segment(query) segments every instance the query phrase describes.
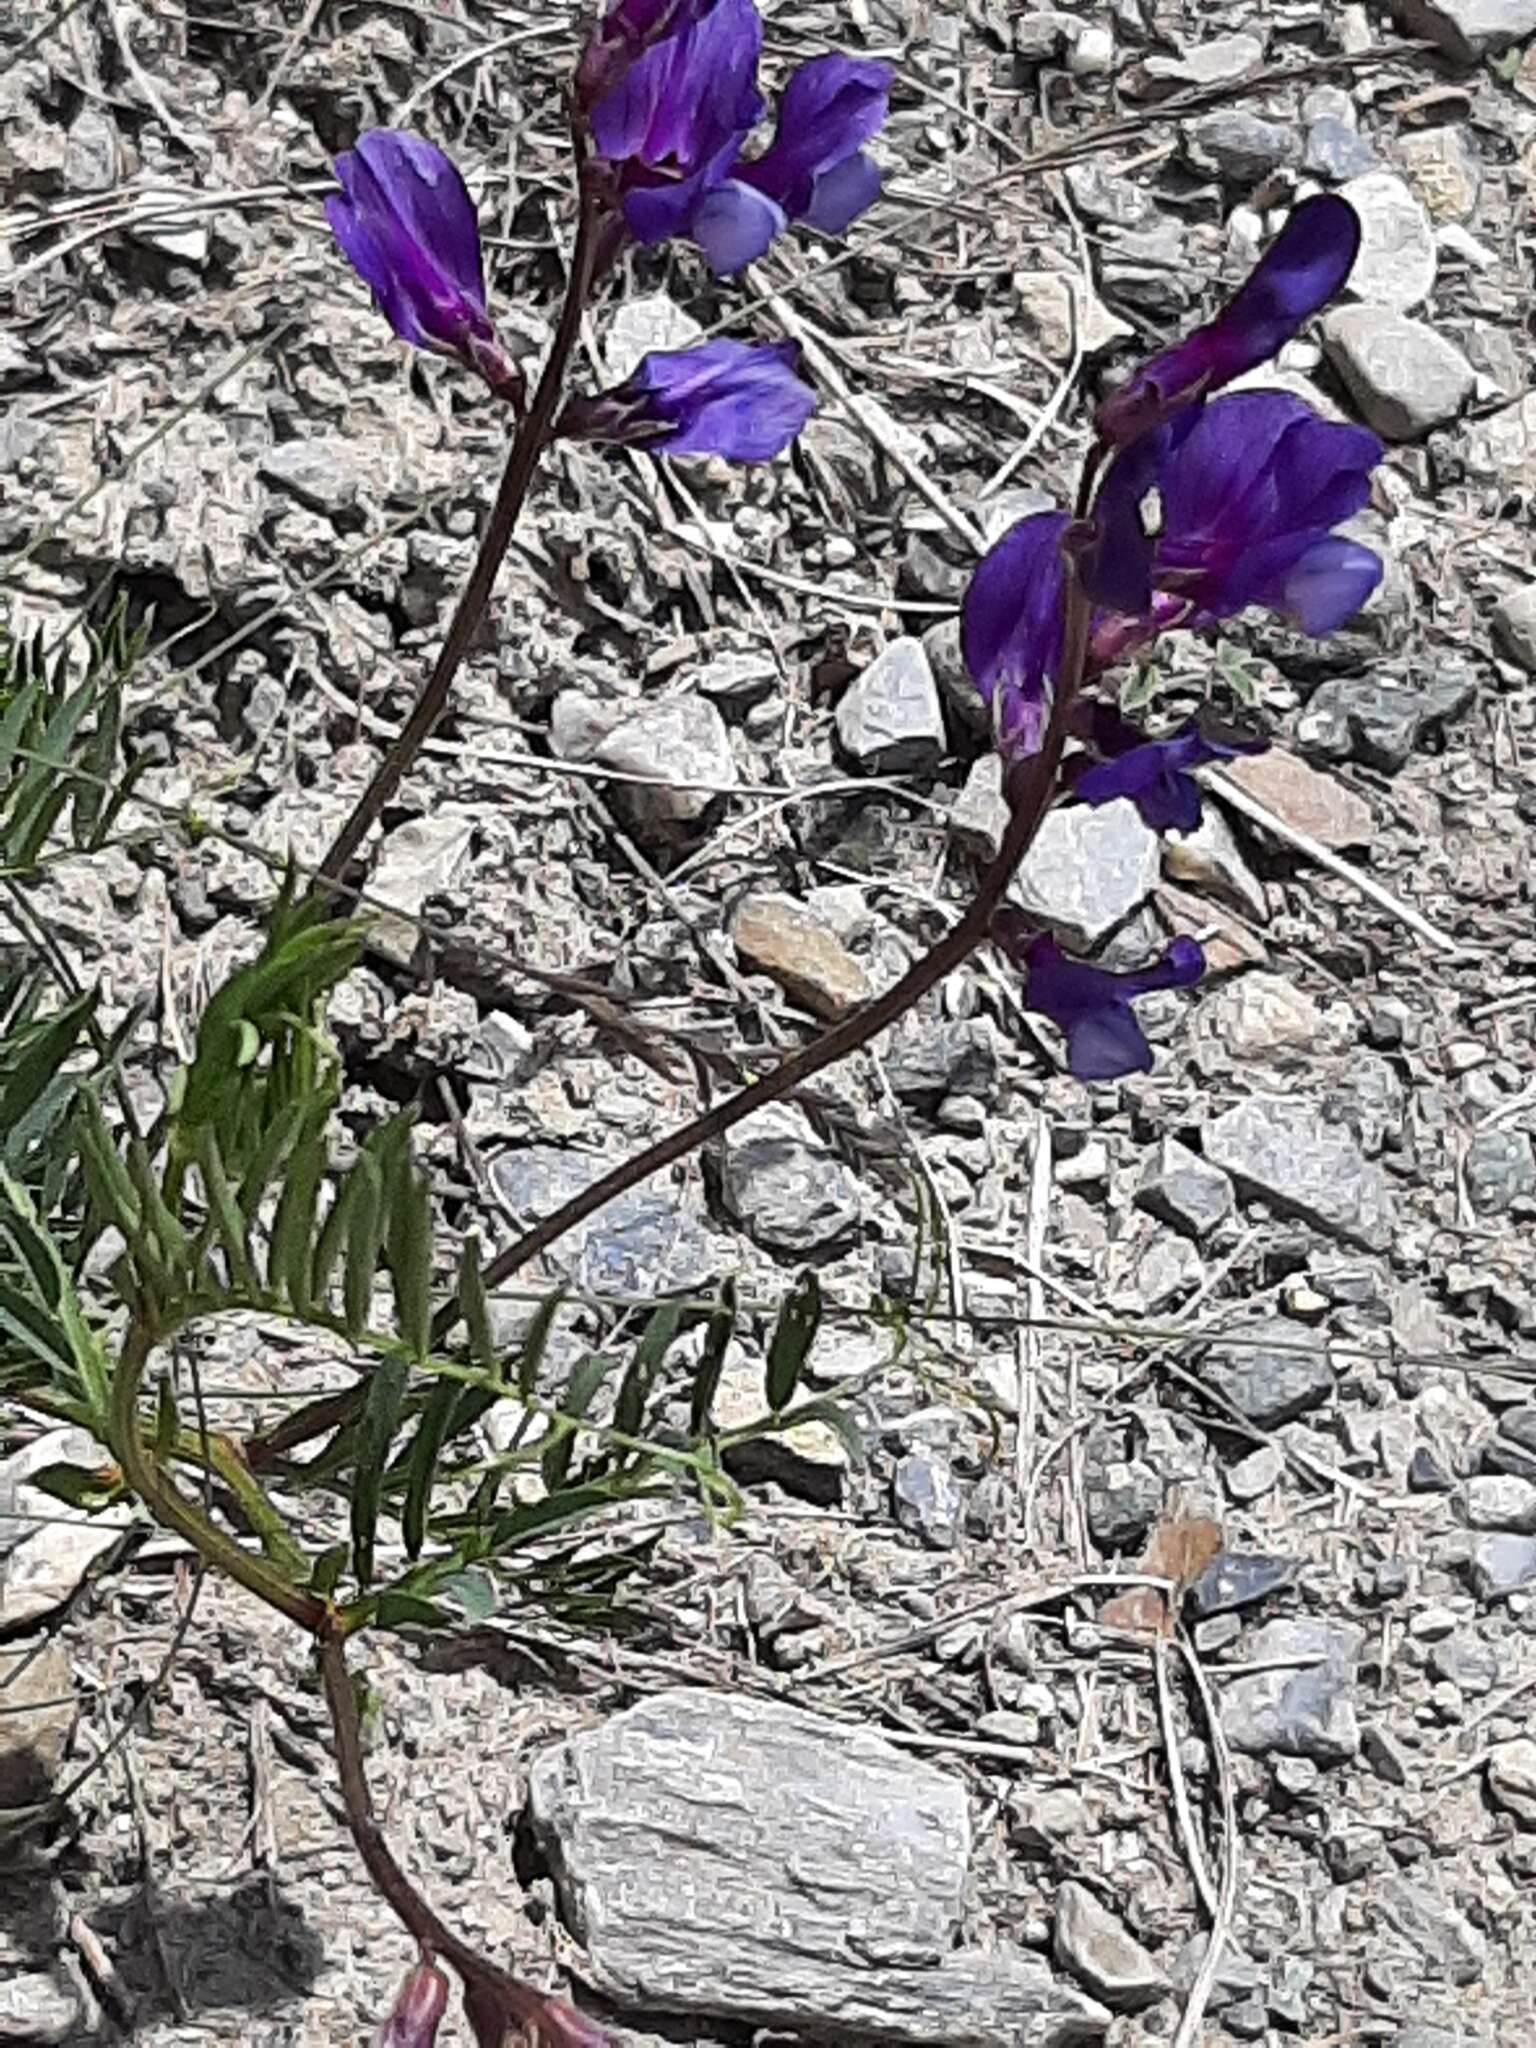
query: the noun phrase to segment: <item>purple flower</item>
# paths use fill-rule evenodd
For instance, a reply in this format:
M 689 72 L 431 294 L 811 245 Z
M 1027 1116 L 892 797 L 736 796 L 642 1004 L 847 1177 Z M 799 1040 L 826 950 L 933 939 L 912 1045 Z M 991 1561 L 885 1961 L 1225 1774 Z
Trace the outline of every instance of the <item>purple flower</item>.
M 326 217 L 344 253 L 367 285 L 399 338 L 417 347 L 460 359 L 479 373 L 501 396 L 516 397 L 522 392 L 522 376 L 504 352 L 487 313 L 480 241 L 474 206 L 456 166 L 431 144 L 407 132 L 381 129 L 366 132 L 333 165 L 343 191 L 325 200 Z
M 748 162 L 741 149 L 765 110 L 756 82 L 763 28 L 752 0 L 619 0 L 589 44 L 578 71 L 578 88 L 598 156 L 610 166 L 626 228 L 643 245 L 683 236 L 698 243 L 715 272 L 727 275 L 760 256 L 791 219 L 803 219 L 829 233 L 840 232 L 878 196 L 879 172 L 862 150 L 884 121 L 890 74 L 884 66 L 827 55 L 797 70 L 782 97 L 776 140 L 760 158 Z
M 1066 578 L 1062 544 L 1072 522 L 1064 512 L 1033 514 L 1012 526 L 981 560 L 968 585 L 961 612 L 961 653 L 971 677 L 991 711 L 998 749 L 1006 755 L 1026 755 L 1039 750 L 1052 686 L 1062 656 Z
M 1360 222 L 1352 207 L 1338 195 L 1324 194 L 1306 200 L 1292 212 L 1276 240 L 1238 292 L 1213 321 L 1142 365 L 1099 409 L 1096 423 L 1101 440 L 1122 448 L 1170 418 L 1180 408 L 1206 396 L 1272 357 L 1306 320 L 1328 303 L 1348 277 L 1359 246 Z
M 1221 739 L 1207 732 L 1193 718 L 1164 740 L 1151 741 L 1107 706 L 1093 705 L 1087 735 L 1102 759 L 1091 765 L 1084 756 L 1070 765 L 1072 785 L 1079 799 L 1094 807 L 1123 797 L 1131 800 L 1150 829 L 1189 832 L 1198 828 L 1201 812 L 1201 792 L 1190 771 L 1201 764 L 1265 751 L 1267 740 L 1233 733 Z
M 891 73 L 886 65 L 829 54 L 802 65 L 792 77 L 781 99 L 774 143 L 752 163 L 738 166 L 738 182 L 768 200 L 778 211 L 780 227 L 788 220 L 803 220 L 827 235 L 838 235 L 879 196 L 882 174 L 863 148 L 881 129 L 887 114 Z
M 595 398 L 570 400 L 561 421 L 561 432 L 569 437 L 640 445 L 677 456 L 717 455 L 736 461 L 764 461 L 781 453 L 794 439 L 816 407 L 815 395 L 795 373 L 799 351 L 792 342 L 751 345 L 719 338 L 684 351 L 647 353 L 629 380 Z
M 447 1978 L 432 1964 L 424 1961 L 412 1970 L 402 1986 L 390 2015 L 375 2038 L 375 2048 L 432 2048 L 446 2008 L 449 1988 Z
M 1185 936 L 1175 937 L 1158 960 L 1142 969 L 1120 974 L 1069 958 L 1048 934 L 1032 935 L 1018 912 L 1004 911 L 994 920 L 993 937 L 1026 975 L 1025 1007 L 1055 1023 L 1065 1033 L 1068 1069 L 1080 1080 L 1113 1079 L 1152 1067 L 1152 1052 L 1130 1006 L 1135 997 L 1157 990 L 1193 986 L 1204 972 L 1204 955 L 1198 942 Z
M 1181 413 L 1117 457 L 1106 476 L 1094 510 L 1100 539 L 1085 572 L 1095 603 L 1146 625 L 1147 635 L 1168 625 L 1205 626 L 1259 603 L 1288 616 L 1312 636 L 1334 632 L 1368 597 L 1382 573 L 1375 553 L 1331 532 L 1369 502 L 1371 469 L 1382 459 L 1382 444 L 1366 429 L 1324 421 L 1303 401 L 1284 393 L 1244 391 Z M 1154 538 L 1145 533 L 1146 506 L 1155 490 L 1161 529 Z

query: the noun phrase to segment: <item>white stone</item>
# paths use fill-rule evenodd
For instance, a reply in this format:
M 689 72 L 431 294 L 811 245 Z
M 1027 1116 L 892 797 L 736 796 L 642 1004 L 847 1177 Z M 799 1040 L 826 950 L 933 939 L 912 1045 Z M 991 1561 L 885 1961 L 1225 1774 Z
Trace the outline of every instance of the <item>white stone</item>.
M 1410 311 L 1427 300 L 1435 285 L 1437 256 L 1433 231 L 1427 212 L 1403 179 L 1387 171 L 1372 171 L 1343 185 L 1340 195 L 1353 206 L 1361 221 L 1361 246 L 1347 285 L 1352 295 L 1399 312 Z
M 1456 417 L 1471 396 L 1476 382 L 1473 367 L 1454 344 L 1425 323 L 1370 303 L 1336 308 L 1323 323 L 1324 344 L 1367 425 L 1389 440 L 1414 439 Z

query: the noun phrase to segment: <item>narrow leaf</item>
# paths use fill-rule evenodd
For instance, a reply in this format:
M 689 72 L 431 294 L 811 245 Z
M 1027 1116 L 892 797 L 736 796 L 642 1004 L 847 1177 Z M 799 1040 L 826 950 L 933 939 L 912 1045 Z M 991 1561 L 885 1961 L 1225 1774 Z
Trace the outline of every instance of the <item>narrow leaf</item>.
M 356 1431 L 351 1527 L 355 1572 L 359 1585 L 366 1587 L 373 1579 L 374 1549 L 382 1486 L 390 1443 L 397 1427 L 410 1375 L 410 1362 L 403 1352 L 392 1351 L 381 1356 L 371 1374 Z
M 770 1411 L 778 1415 L 792 1398 L 802 1376 L 807 1357 L 818 1330 L 822 1313 L 822 1289 L 815 1271 L 807 1270 L 800 1276 L 782 1306 L 769 1347 L 766 1372 L 766 1395 Z

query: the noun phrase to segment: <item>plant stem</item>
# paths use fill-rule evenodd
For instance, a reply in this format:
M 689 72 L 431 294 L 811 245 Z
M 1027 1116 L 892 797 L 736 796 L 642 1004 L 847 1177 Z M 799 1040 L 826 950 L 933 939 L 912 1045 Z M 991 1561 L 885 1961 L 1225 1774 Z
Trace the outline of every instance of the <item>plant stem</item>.
M 374 1815 L 364 1767 L 358 1704 L 342 1636 L 328 1629 L 322 1632 L 318 1647 L 319 1670 L 333 1729 L 335 1757 L 349 1825 L 356 1846 L 374 1885 L 421 1949 L 444 1959 L 463 1980 L 472 2011 L 503 2014 L 525 2029 L 530 2042 L 546 2038 L 540 2027 L 550 2009 L 546 1996 L 485 1959 L 453 1932 L 415 1888 L 393 1854 Z
M 723 1134 L 753 1112 L 778 1099 L 865 1044 L 897 1020 L 952 971 L 985 938 L 1017 866 L 1033 842 L 1054 795 L 1072 704 L 1083 679 L 1091 608 L 1069 564 L 1067 610 L 1061 671 L 1041 749 L 1018 765 L 1010 789 L 1010 821 L 1000 850 L 984 872 L 975 897 L 958 923 L 885 994 L 868 1003 L 756 1081 L 622 1163 L 537 1224 L 486 1266 L 483 1283 L 494 1287 L 613 1199 Z M 457 1299 L 450 1299 L 433 1324 L 433 1342 L 441 1342 L 455 1326 L 459 1311 Z
M 312 1635 L 319 1633 L 326 1621 L 327 1607 L 317 1596 L 291 1583 L 208 1519 L 182 1495 L 154 1459 L 147 1454 L 139 1428 L 138 1399 L 143 1377 L 155 1345 L 151 1333 L 136 1320 L 130 1328 L 113 1377 L 109 1426 L 111 1445 L 125 1481 L 157 1521 L 189 1542 L 206 1563 L 211 1564 Z
M 474 566 L 459 600 L 439 657 L 407 720 L 317 870 L 316 891 L 341 880 L 365 836 L 399 786 L 446 708 L 452 684 L 481 622 L 541 456 L 549 440 L 598 261 L 605 213 L 597 189 L 582 179 L 577 234 L 557 329 L 530 407 L 515 432 L 508 460 Z

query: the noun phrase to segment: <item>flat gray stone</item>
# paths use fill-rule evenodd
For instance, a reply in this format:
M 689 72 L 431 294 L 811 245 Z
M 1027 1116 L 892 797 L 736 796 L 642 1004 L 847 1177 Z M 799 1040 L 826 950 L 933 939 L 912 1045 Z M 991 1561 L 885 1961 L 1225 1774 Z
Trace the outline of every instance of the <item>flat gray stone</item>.
M 1338 184 L 1376 169 L 1376 155 L 1368 140 L 1346 122 L 1334 116 L 1324 115 L 1312 121 L 1307 131 L 1303 159 L 1303 170 L 1331 184 Z
M 274 446 L 258 460 L 258 473 L 266 482 L 287 493 L 307 508 L 329 518 L 350 510 L 356 501 L 362 481 L 357 450 L 341 438 L 308 436 Z
M 370 945 L 404 967 L 410 965 L 424 939 L 418 921 L 430 897 L 450 890 L 474 839 L 474 821 L 463 813 L 444 809 L 407 822 L 387 835 L 367 887 L 372 901 L 387 907 L 381 912 L 368 907 Z
M 77 1995 L 51 1972 L 7 1970 L 0 1978 L 0 2043 L 24 2045 L 28 2048 L 76 2048 L 89 2039 Z
M 621 1195 L 559 1239 L 546 1255 L 563 1278 L 589 1292 L 628 1294 L 689 1292 L 705 1286 L 722 1270 L 726 1253 L 679 1191 L 657 1178 Z M 614 1162 L 608 1156 L 541 1145 L 503 1152 L 491 1160 L 490 1171 L 499 1194 L 514 1212 L 531 1222 L 559 1208 L 606 1172 Z
M 1270 1316 L 1235 1325 L 1224 1342 L 1220 1335 L 1207 1352 L 1203 1374 L 1209 1383 L 1229 1399 L 1249 1421 L 1262 1428 L 1276 1428 L 1323 1404 L 1334 1393 L 1335 1375 L 1326 1353 L 1301 1325 L 1287 1318 Z
M 1067 1882 L 1059 1888 L 1055 1899 L 1054 1946 L 1055 1959 L 1115 2011 L 1137 2011 L 1156 2001 L 1168 1988 L 1166 1979 L 1150 1955 L 1090 1889 L 1078 1882 Z
M 1471 1477 L 1466 1483 L 1463 1496 L 1469 1526 L 1480 1531 L 1501 1530 L 1527 1535 L 1536 1534 L 1536 1483 L 1515 1474 L 1487 1473 Z
M 1514 1815 L 1523 1827 L 1536 1827 L 1536 1742 L 1528 1738 L 1520 1738 L 1496 1746 L 1488 1759 L 1487 1784 L 1490 1796 L 1494 1803 Z
M 50 1796 L 75 1719 L 76 1705 L 70 1658 L 61 1641 L 53 1638 L 39 1648 L 0 1650 L 0 1802 L 0 1811 L 40 1803 Z
M 1476 1545 L 1468 1566 L 1468 1575 L 1476 1595 L 1486 1603 L 1507 1597 L 1536 1579 L 1536 1537 L 1511 1534 L 1494 1534 L 1484 1538 Z
M 1494 638 L 1500 652 L 1530 674 L 1536 674 L 1536 581 L 1500 600 L 1493 614 Z
M 1382 1250 L 1390 1243 L 1393 1224 L 1393 1202 L 1380 1170 L 1366 1161 L 1351 1130 L 1325 1119 L 1317 1105 L 1290 1096 L 1254 1095 L 1206 1123 L 1201 1133 L 1205 1158 L 1230 1174 L 1241 1190 L 1271 1202 L 1282 1211 L 1365 1249 Z
M 952 1550 L 958 1542 L 964 1495 L 948 1464 L 939 1456 L 927 1450 L 914 1450 L 898 1460 L 892 1476 L 892 1500 L 898 1523 L 933 1549 Z
M 1146 1163 L 1135 1196 L 1136 1206 L 1189 1237 L 1200 1242 L 1233 1212 L 1235 1197 L 1230 1177 L 1175 1139 L 1164 1138 Z
M 1337 307 L 1322 323 L 1323 346 L 1350 393 L 1365 423 L 1386 439 L 1402 441 L 1417 438 L 1457 416 L 1472 395 L 1477 379 L 1472 365 L 1451 341 L 1427 324 L 1371 303 Z
M 721 1191 L 727 1208 L 758 1244 L 771 1251 L 795 1257 L 826 1250 L 848 1239 L 862 1220 L 863 1199 L 859 1183 L 845 1165 L 815 1137 L 802 1114 L 789 1105 L 773 1104 L 747 1118 L 724 1137 Z
M 1262 61 L 1265 47 L 1257 36 L 1238 33 L 1191 46 L 1175 57 L 1158 54 L 1148 57 L 1140 68 L 1151 93 L 1170 93 L 1184 87 L 1212 87 L 1234 83 Z
M 689 690 L 651 705 L 613 729 L 597 746 L 592 757 L 601 767 L 649 780 L 645 783 L 615 783 L 611 792 L 615 804 L 638 830 L 653 829 L 666 836 L 699 820 L 738 781 L 726 725 L 715 703 Z
M 1009 888 L 1010 901 L 1064 938 L 1081 946 L 1092 946 L 1140 907 L 1158 883 L 1160 864 L 1160 843 L 1131 802 L 1119 800 L 1099 807 L 1079 806 L 1050 810 Z
M 957 1946 L 972 1841 L 963 1783 L 868 1733 L 780 1704 L 691 1688 L 662 1693 L 537 1757 L 529 1774 L 532 1827 L 553 1869 L 565 1919 L 587 1951 L 582 1974 L 620 2008 L 706 2015 L 750 2026 L 796 2030 L 828 2042 L 953 2044 L 953 2048 L 1058 2048 L 1103 2038 L 1109 2012 L 1056 1978 L 1040 1959 L 1006 1947 L 986 1954 Z
M 1196 167 L 1240 185 L 1256 185 L 1284 164 L 1294 164 L 1301 150 L 1301 135 L 1292 124 L 1267 120 L 1241 108 L 1216 110 L 1189 123 L 1184 132 L 1185 150 Z
M 1469 470 L 1507 489 L 1536 490 L 1536 391 L 1531 391 L 1498 411 L 1468 424 L 1461 434 L 1461 451 Z
M 933 769 L 943 757 L 946 741 L 938 690 L 923 640 L 906 636 L 891 643 L 850 686 L 839 702 L 835 719 L 840 747 L 855 766 L 866 773 L 888 775 Z
M 1482 1975 L 1487 1954 L 1487 1937 L 1427 1884 L 1393 1873 L 1378 1878 L 1373 1889 L 1373 1904 L 1390 1925 L 1416 1950 L 1427 1976 L 1463 1986 L 1476 1983 Z
M 1482 1215 L 1505 1214 L 1515 1203 L 1536 1198 L 1536 1144 L 1526 1131 L 1491 1128 L 1477 1133 L 1469 1147 L 1464 1165 L 1469 1197 L 1474 1208 Z
M 1407 312 L 1426 301 L 1435 286 L 1437 259 L 1433 229 L 1426 210 L 1404 180 L 1389 171 L 1372 171 L 1343 185 L 1341 195 L 1353 206 L 1361 221 L 1361 244 L 1347 287 L 1354 297 L 1397 312 Z
M 1499 53 L 1536 34 L 1536 0 L 1393 0 L 1393 19 L 1407 35 L 1432 40 L 1443 54 L 1456 62 L 1469 65 L 1486 55 Z
M 1360 1731 L 1351 1693 L 1364 1634 L 1359 1628 L 1315 1620 L 1286 1618 L 1273 1621 L 1256 1630 L 1245 1643 L 1245 1662 L 1281 1668 L 1248 1671 L 1232 1679 L 1222 1691 L 1223 1722 L 1228 1742 L 1244 1755 L 1301 1757 L 1326 1766 L 1349 1761 L 1359 1751 Z
M 1476 699 L 1476 680 L 1472 670 L 1445 663 L 1439 672 L 1398 682 L 1366 676 L 1337 677 L 1326 680 L 1313 695 L 1296 723 L 1296 743 L 1308 757 L 1332 761 L 1356 760 L 1386 775 L 1398 773 L 1428 732 L 1463 714 Z

